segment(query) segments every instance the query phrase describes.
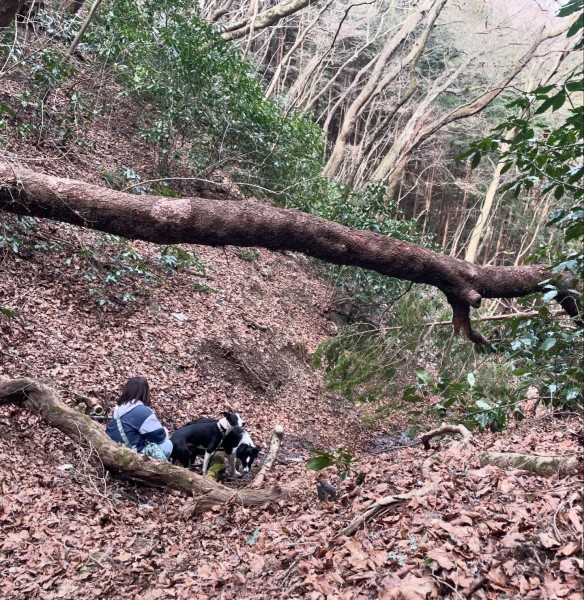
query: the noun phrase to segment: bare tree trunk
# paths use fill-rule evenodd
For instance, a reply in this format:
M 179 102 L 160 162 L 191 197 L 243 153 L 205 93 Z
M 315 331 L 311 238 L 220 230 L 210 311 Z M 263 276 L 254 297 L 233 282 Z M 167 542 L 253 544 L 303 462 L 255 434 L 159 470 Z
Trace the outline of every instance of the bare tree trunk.
M 26 0 L 2 0 L 0 3 L 0 28 L 4 28 L 13 22 L 17 13 L 22 6 Z
M 281 209 L 250 201 L 224 201 L 195 198 L 172 199 L 146 195 L 138 196 L 77 181 L 36 173 L 27 169 L 0 166 L 0 208 L 11 212 L 66 222 L 130 238 L 166 244 L 186 243 L 216 246 L 230 245 L 299 251 L 332 263 L 360 266 L 390 276 L 435 286 L 445 294 L 453 309 L 453 323 L 455 334 L 462 330 L 473 343 L 489 344 L 483 336 L 471 329 L 470 308 L 480 306 L 482 298 L 519 297 L 540 290 L 540 282 L 551 277 L 562 287 L 563 278 L 561 274 L 552 275 L 547 265 L 496 268 L 476 265 L 427 250 L 414 244 L 371 232 L 355 230 L 299 211 Z M 576 300 L 568 290 L 559 292 L 557 299 L 569 314 L 576 315 L 580 309 Z
M 367 82 L 359 94 L 347 109 L 340 132 L 336 140 L 330 157 L 323 171 L 324 176 L 331 177 L 335 175 L 342 162 L 346 145 L 361 112 L 379 92 L 377 87 L 383 80 L 383 72 L 389 60 L 399 47 L 414 31 L 428 13 L 428 27 L 431 29 L 446 0 L 426 0 L 426 2 L 413 13 L 408 16 L 397 33 L 388 38 L 383 49 L 377 58 L 372 72 Z
M 481 212 L 470 235 L 468 247 L 464 259 L 469 262 L 475 262 L 480 241 L 482 240 L 483 232 L 490 217 L 493 204 L 500 182 L 502 171 L 507 161 L 506 157 L 501 157 L 498 162 L 482 205 Z M 500 150 L 503 155 L 507 152 L 509 146 L 507 143 L 503 143 Z M 513 129 L 509 134 L 510 139 L 515 134 Z
M 242 490 L 236 491 L 204 478 L 185 468 L 152 460 L 116 443 L 108 437 L 103 429 L 99 427 L 87 416 L 69 407 L 61 401 L 57 393 L 50 387 L 30 379 L 0 380 L 0 404 L 14 403 L 40 415 L 47 424 L 56 428 L 78 443 L 89 448 L 96 453 L 104 467 L 122 472 L 131 477 L 151 483 L 165 486 L 195 495 L 196 511 L 204 511 L 216 505 L 234 500 L 243 505 L 252 506 L 278 500 L 294 493 L 290 490 L 275 488 L 263 490 Z
M 102 1 L 103 0 L 95 0 L 87 16 L 75 38 L 71 44 L 67 52 L 69 56 L 73 55 L 76 49 L 87 29 L 89 25 L 93 19 L 98 8 Z
M 541 33 L 529 49 L 511 70 L 489 91 L 483 94 L 472 101 L 461 106 L 425 125 L 428 114 L 423 111 L 422 107 L 430 108 L 435 99 L 453 83 L 456 77 L 451 76 L 442 85 L 433 88 L 428 96 L 408 122 L 403 133 L 397 138 L 389 152 L 374 172 L 373 179 L 382 180 L 388 180 L 401 162 L 408 159 L 411 154 L 426 138 L 435 133 L 450 123 L 472 116 L 480 112 L 499 96 L 532 59 L 543 42 L 560 35 L 568 29 L 570 22 L 555 30 Z M 453 74 L 459 74 L 462 70 L 458 68 Z
M 266 98 L 269 98 L 272 94 L 278 82 L 282 69 L 288 62 L 293 54 L 302 43 L 308 34 L 326 10 L 330 7 L 334 0 L 328 0 L 313 19 L 299 34 L 295 42 L 281 60 L 277 67 L 271 82 L 265 94 Z

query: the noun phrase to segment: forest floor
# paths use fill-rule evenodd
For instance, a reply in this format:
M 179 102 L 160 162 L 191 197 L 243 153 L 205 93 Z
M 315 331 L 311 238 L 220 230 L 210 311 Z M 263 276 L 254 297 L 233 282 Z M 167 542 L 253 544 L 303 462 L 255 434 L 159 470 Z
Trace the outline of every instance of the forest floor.
M 171 431 L 197 416 L 214 416 L 229 407 L 242 412 L 255 443 L 266 447 L 274 424 L 285 426 L 284 446 L 267 484 L 295 488 L 297 495 L 267 506 L 247 509 L 231 503 L 197 516 L 185 516 L 184 505 L 190 500 L 178 492 L 139 486 L 106 474 L 93 455 L 19 407 L 0 407 L 0 586 L 2 598 L 305 598 L 350 599 L 487 598 L 580 599 L 583 581 L 581 480 L 576 476 L 544 478 L 521 470 L 479 467 L 478 452 L 488 450 L 563 456 L 577 452 L 583 424 L 578 415 L 553 415 L 543 410 L 502 433 L 479 434 L 450 453 L 451 437 L 433 443 L 435 450 L 426 451 L 403 436 L 409 422 L 405 408 L 365 429 L 361 417 L 372 408 L 354 405 L 325 391 L 323 373 L 310 367 L 312 353 L 336 328 L 325 316 L 334 294 L 321 269 L 301 255 L 257 250 L 194 248 L 201 262 L 170 274 L 159 261 L 161 248 L 142 242 L 123 242 L 74 227 L 42 221 L 21 236 L 17 253 L 8 245 L 0 253 L 0 378 L 33 377 L 49 381 L 69 400 L 76 392 L 95 398 L 110 412 L 127 378 L 140 373 L 149 377 L 156 413 Z M 145 179 L 155 174 L 153 151 L 136 136 L 135 109 L 126 98 L 106 118 L 84 124 L 82 143 L 65 153 L 44 134 L 42 143 L 14 134 L 0 156 L 45 172 L 103 184 L 103 175 L 129 166 Z M 311 447 L 325 449 L 338 445 L 353 450 L 355 471 L 342 485 L 339 501 L 318 501 L 315 482 L 324 475 L 337 485 L 334 469 L 318 474 L 306 469 Z M 394 504 L 351 536 L 336 535 L 378 498 L 419 488 L 431 482 L 431 492 Z M 15 99 L 20 89 L 16 82 L 0 91 L 0 102 Z M 3 235 L 16 230 L 16 218 L 2 214 Z M 136 266 L 155 275 L 150 281 L 130 270 Z M 104 278 L 118 270 L 119 285 L 109 285 Z M 102 95 L 116 94 L 107 81 L 99 88 Z M 122 294 L 131 294 L 136 301 L 120 302 Z M 356 472 L 366 475 L 361 485 L 356 483 Z

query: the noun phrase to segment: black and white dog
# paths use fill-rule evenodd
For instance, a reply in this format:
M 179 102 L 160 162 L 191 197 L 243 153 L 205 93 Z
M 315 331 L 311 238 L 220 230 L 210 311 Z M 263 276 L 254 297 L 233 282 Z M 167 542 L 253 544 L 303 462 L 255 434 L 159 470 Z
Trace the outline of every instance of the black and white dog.
M 203 476 L 205 476 L 212 456 L 217 450 L 226 436 L 236 427 L 241 428 L 245 423 L 237 412 L 224 412 L 222 418 L 218 420 L 212 419 L 202 419 L 189 423 L 172 434 L 170 438 L 173 444 L 171 459 L 178 460 L 184 467 L 188 468 L 190 463 L 191 451 L 204 451 Z
M 238 426 L 233 428 L 223 439 L 218 448 L 226 453 L 228 461 L 229 473 L 230 476 L 240 476 L 243 474 L 237 470 L 237 464 L 239 461 L 243 473 L 248 473 L 254 461 L 259 454 L 261 447 L 255 445 L 249 433 Z M 202 449 L 189 443 L 190 460 L 193 464 L 197 456 L 202 456 L 204 453 Z M 214 419 L 200 418 L 188 424 L 183 429 L 193 424 L 214 422 Z

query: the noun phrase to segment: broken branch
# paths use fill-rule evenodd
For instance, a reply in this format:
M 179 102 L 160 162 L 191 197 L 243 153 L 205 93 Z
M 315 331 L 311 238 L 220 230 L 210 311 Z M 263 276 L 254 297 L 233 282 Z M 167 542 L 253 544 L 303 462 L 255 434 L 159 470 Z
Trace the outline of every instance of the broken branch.
M 281 445 L 284 432 L 284 429 L 282 425 L 275 425 L 270 442 L 268 453 L 260 470 L 250 485 L 249 488 L 255 489 L 261 487 L 264 481 L 266 475 L 272 468 L 277 458 Z

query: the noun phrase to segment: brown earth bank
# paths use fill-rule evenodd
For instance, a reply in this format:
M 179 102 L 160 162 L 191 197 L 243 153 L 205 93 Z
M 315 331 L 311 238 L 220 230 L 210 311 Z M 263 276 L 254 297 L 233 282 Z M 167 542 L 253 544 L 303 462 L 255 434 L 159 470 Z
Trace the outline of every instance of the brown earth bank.
M 245 508 L 231 503 L 194 517 L 186 508 L 191 500 L 176 492 L 137 485 L 105 473 L 92 449 L 84 450 L 19 407 L 0 407 L 0 589 L 3 598 L 263 598 L 359 599 L 478 598 L 581 598 L 583 572 L 581 486 L 578 476 L 544 478 L 520 470 L 480 467 L 478 453 L 486 449 L 547 455 L 576 454 L 583 421 L 576 415 L 552 416 L 544 411 L 501 434 L 483 434 L 449 452 L 452 442 L 445 438 L 431 451 L 401 443 L 400 435 L 408 425 L 407 413 L 397 411 L 370 431 L 361 429 L 361 409 L 324 391 L 323 374 L 309 366 L 314 349 L 336 329 L 324 316 L 332 293 L 319 268 L 300 255 L 252 250 L 195 248 L 206 270 L 192 265 L 171 275 L 159 263 L 161 248 L 140 241 L 125 245 L 81 228 L 40 222 L 16 253 L 3 247 L 0 258 L 0 378 L 33 377 L 49 381 L 67 399 L 86 394 L 111 410 L 128 376 L 145 374 L 151 383 L 154 409 L 171 431 L 196 416 L 216 415 L 228 406 L 243 413 L 255 443 L 265 446 L 275 423 L 285 426 L 284 448 L 266 483 L 297 489 L 298 495 L 261 508 Z M 5 145 L 0 158 L 52 174 L 102 183 L 104 173 L 130 166 L 145 179 L 155 175 L 155 153 L 137 137 L 136 109 L 126 97 L 100 117 L 84 124 L 78 140 L 65 153 L 46 134 L 40 144 L 14 134 Z M 341 486 L 333 469 L 317 475 L 304 467 L 311 446 L 326 449 L 336 444 L 353 450 L 355 470 Z M 351 536 L 336 535 L 380 497 L 417 490 L 429 484 L 428 492 L 391 505 Z M 156 279 L 125 275 L 120 287 L 104 282 L 119 262 L 111 257 L 133 249 L 142 259 L 121 258 L 125 265 L 142 264 Z M 318 501 L 315 484 L 323 475 L 343 491 L 338 501 Z M 118 97 L 119 90 L 105 74 L 93 78 L 97 99 Z M 18 81 L 0 90 L 0 101 L 18 97 Z M 15 216 L 0 215 L 3 227 L 15 226 Z M 176 190 L 191 194 L 195 184 L 183 182 Z M 123 294 L 131 294 L 136 301 L 123 302 Z

